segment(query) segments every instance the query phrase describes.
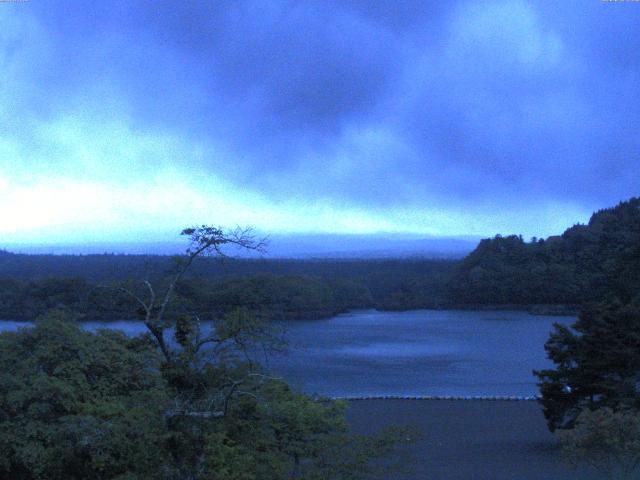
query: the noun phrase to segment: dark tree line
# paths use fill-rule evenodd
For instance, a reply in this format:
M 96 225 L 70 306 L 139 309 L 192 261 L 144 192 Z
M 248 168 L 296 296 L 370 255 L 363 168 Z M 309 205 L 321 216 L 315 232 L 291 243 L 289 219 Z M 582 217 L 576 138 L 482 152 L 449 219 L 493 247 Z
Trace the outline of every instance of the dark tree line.
M 598 239 L 590 241 L 582 250 L 590 253 L 581 255 L 584 266 L 598 264 L 598 271 L 603 283 L 593 290 L 593 296 L 583 306 L 578 321 L 569 328 L 557 325 L 545 346 L 549 357 L 555 364 L 555 368 L 538 372 L 545 415 L 551 430 L 572 428 L 582 412 L 606 408 L 614 412 L 630 410 L 638 412 L 640 408 L 640 199 L 633 199 L 614 208 L 597 212 L 589 223 L 589 231 Z
M 429 275 L 440 276 L 448 273 L 455 264 L 456 260 L 420 258 L 392 259 L 311 259 L 261 258 L 257 259 L 227 258 L 222 262 L 215 258 L 206 257 L 196 259 L 186 277 L 210 280 L 232 277 L 248 277 L 262 274 L 285 275 L 305 275 L 328 279 L 337 278 L 365 281 L 374 294 L 379 290 L 386 291 L 399 280 L 416 275 Z M 90 282 L 124 281 L 133 278 L 159 278 L 172 269 L 174 260 L 172 256 L 152 255 L 99 254 L 80 255 L 18 254 L 0 250 L 0 278 L 30 280 L 46 278 L 83 278 Z
M 452 304 L 503 305 L 563 304 L 579 306 L 586 302 L 605 300 L 613 292 L 628 297 L 629 287 L 640 287 L 640 273 L 632 267 L 640 235 L 640 199 L 634 198 L 612 208 L 601 210 L 593 214 L 587 225 L 576 225 L 568 229 L 561 235 L 527 242 L 520 236 L 497 237 L 481 241 L 477 248 L 457 265 L 447 284 L 447 297 Z
M 349 309 L 370 308 L 373 304 L 369 291 L 360 284 L 347 280 L 328 281 L 314 277 L 294 276 L 257 275 L 253 277 L 208 281 L 191 278 L 183 280 L 176 286 L 176 299 L 170 307 L 174 314 L 197 311 L 207 318 L 219 317 L 240 306 L 250 310 L 261 318 L 273 320 L 329 317 Z M 102 320 L 127 319 L 137 310 L 134 300 L 119 290 L 119 282 L 100 283 L 90 283 L 81 278 L 66 279 L 46 279 L 26 281 L 8 279 L 0 280 L 0 318 L 19 320 L 31 320 L 53 308 L 66 308 L 87 319 Z
M 208 317 L 223 314 L 233 306 L 241 305 L 268 319 L 296 319 L 329 317 L 349 309 L 374 308 L 393 310 L 437 307 L 444 304 L 444 280 L 454 263 L 440 260 L 320 261 L 269 261 L 228 259 L 222 264 L 211 259 L 196 259 L 191 271 L 177 285 L 178 301 L 175 308 L 201 312 Z M 60 257 L 4 254 L 11 268 L 0 271 L 0 319 L 31 320 L 51 308 L 64 306 L 90 319 L 108 320 L 130 318 L 131 299 L 111 287 L 136 276 L 137 268 L 127 271 L 129 256 L 94 256 L 100 262 L 88 264 L 90 268 L 84 276 L 70 277 L 49 277 L 41 275 L 76 271 L 69 267 L 85 262 L 85 257 L 64 256 Z M 147 257 L 154 266 L 141 269 L 141 278 L 158 281 L 165 277 L 172 263 L 169 257 Z M 13 277 L 10 272 L 21 264 L 37 266 L 41 263 L 40 275 Z M 110 259 L 113 264 L 107 270 L 102 263 L 103 258 Z M 49 268 L 59 263 L 59 268 Z
M 561 235 L 527 241 L 515 235 L 482 240 L 474 251 L 461 261 L 418 259 L 353 260 L 229 259 L 222 263 L 212 258 L 197 258 L 179 286 L 182 302 L 209 314 L 223 313 L 229 304 L 260 305 L 260 314 L 268 318 L 314 318 L 330 316 L 350 308 L 377 308 L 383 310 L 404 310 L 424 308 L 518 306 L 528 308 L 539 305 L 569 306 L 576 309 L 585 302 L 603 300 L 615 289 L 622 296 L 628 286 L 640 286 L 640 273 L 631 267 L 640 228 L 640 200 L 634 198 L 615 207 L 595 212 L 587 225 L 574 225 Z M 97 288 L 132 278 L 162 279 L 173 265 L 172 257 L 136 255 L 22 255 L 0 252 L 0 318 L 31 319 L 53 306 L 64 305 L 96 319 L 122 318 L 122 314 L 130 310 L 126 300 L 110 293 L 106 307 L 96 300 L 104 296 Z

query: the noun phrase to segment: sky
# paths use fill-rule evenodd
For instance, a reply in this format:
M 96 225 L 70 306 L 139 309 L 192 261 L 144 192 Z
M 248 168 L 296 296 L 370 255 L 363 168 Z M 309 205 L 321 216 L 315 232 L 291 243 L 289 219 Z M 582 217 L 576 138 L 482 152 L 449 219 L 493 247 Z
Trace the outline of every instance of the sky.
M 165 241 L 189 224 L 250 225 L 270 234 L 378 234 L 430 236 L 492 236 L 498 233 L 548 236 L 589 218 L 590 213 L 640 193 L 640 2 L 586 0 L 394 1 L 390 0 L 220 1 L 199 2 L 121 1 L 96 2 L 33 0 L 0 3 L 0 243 L 39 245 L 58 243 Z

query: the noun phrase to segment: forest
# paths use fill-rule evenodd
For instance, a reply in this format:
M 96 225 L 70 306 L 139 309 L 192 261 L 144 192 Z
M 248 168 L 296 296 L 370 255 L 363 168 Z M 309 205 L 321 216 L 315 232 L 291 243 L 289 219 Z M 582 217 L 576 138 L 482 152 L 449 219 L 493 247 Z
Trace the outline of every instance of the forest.
M 421 308 L 437 308 L 444 305 L 444 285 L 454 265 L 450 260 L 415 259 L 381 260 L 264 260 L 203 258 L 194 263 L 193 271 L 181 281 L 177 291 L 182 306 L 194 311 L 205 312 L 213 316 L 226 312 L 232 306 L 240 305 L 271 319 L 324 318 L 351 309 L 376 308 L 384 310 L 399 310 Z M 132 310 L 131 299 L 118 292 L 117 286 L 120 282 L 142 278 L 158 280 L 172 267 L 173 259 L 167 256 L 109 255 L 64 256 L 42 255 L 22 255 L 3 252 L 0 256 L 0 319 L 29 320 L 53 307 L 64 306 L 89 318 L 104 320 L 124 318 Z
M 526 241 L 520 236 L 513 235 L 482 240 L 474 251 L 460 261 L 424 258 L 365 260 L 322 259 L 308 260 L 286 259 L 228 259 L 199 258 L 177 288 L 180 307 L 213 316 L 224 314 L 233 306 L 243 306 L 268 319 L 324 318 L 351 309 L 407 310 L 425 308 L 517 308 L 546 312 L 574 313 L 584 301 L 601 301 L 611 289 L 622 291 L 632 285 L 640 285 L 640 271 L 633 267 L 640 238 L 640 199 L 633 198 L 614 207 L 595 212 L 586 225 L 576 224 L 560 235 Z M 31 320 L 51 308 L 64 306 L 89 318 L 104 320 L 124 318 L 132 310 L 131 299 L 121 294 L 115 286 L 120 282 L 140 278 L 159 279 L 171 268 L 174 258 L 167 256 L 126 255 L 25 255 L 2 251 L 0 255 L 0 319 Z
M 523 305 L 552 304 L 580 305 L 587 301 L 600 301 L 613 291 L 621 293 L 640 285 L 640 271 L 637 267 L 640 241 L 640 198 L 633 198 L 614 207 L 600 210 L 594 213 L 586 225 L 576 224 L 560 235 L 526 242 L 521 236 L 499 236 L 481 241 L 477 248 L 457 265 L 448 279 L 446 289 L 448 301 L 458 304 L 496 305 L 507 304 Z
M 285 348 L 279 334 L 266 321 L 239 306 L 217 318 L 212 332 L 203 330 L 197 314 L 186 315 L 176 288 L 197 257 L 218 254 L 220 244 L 235 242 L 247 249 L 260 248 L 251 238 L 206 226 L 182 231 L 191 241 L 191 246 L 167 276 L 158 281 L 143 281 L 142 293 L 135 288 L 140 282 L 121 283 L 117 291 L 136 301 L 132 304 L 148 332 L 133 338 L 107 328 L 95 333 L 84 331 L 69 307 L 64 304 L 66 291 L 78 291 L 82 285 L 72 282 L 62 291 L 60 308 L 54 308 L 37 318 L 34 327 L 0 333 L 0 477 L 21 480 L 153 479 L 180 480 L 261 480 L 289 478 L 352 480 L 370 478 L 383 470 L 375 464 L 380 458 L 394 456 L 397 447 L 413 440 L 411 429 L 389 428 L 369 436 L 351 434 L 345 416 L 346 404 L 299 393 L 261 366 L 254 352 Z
M 182 258 L 108 255 L 67 257 L 17 255 L 3 251 L 0 284 L 0 311 L 5 319 L 36 319 L 34 328 L 0 334 L 0 422 L 0 474 L 19 479 L 182 478 L 251 480 L 289 478 L 327 479 L 390 478 L 380 465 L 397 472 L 405 463 L 403 446 L 419 440 L 421 433 L 409 427 L 391 427 L 372 436 L 352 435 L 346 422 L 346 404 L 301 394 L 263 369 L 250 352 L 286 348 L 271 320 L 327 317 L 354 308 L 392 309 L 556 305 L 580 305 L 580 316 L 571 327 L 556 324 L 544 347 L 555 367 L 537 371 L 540 400 L 549 430 L 556 432 L 563 451 L 572 461 L 592 463 L 597 469 L 612 462 L 634 473 L 640 460 L 638 402 L 640 271 L 640 198 L 594 213 L 587 225 L 575 225 L 559 236 L 526 242 L 519 235 L 482 240 L 474 252 L 460 262 L 424 259 L 361 261 L 230 260 L 220 256 L 219 245 L 231 242 L 250 249 L 259 248 L 252 238 L 209 227 L 184 229 L 191 244 Z M 132 339 L 113 331 L 86 332 L 76 320 L 125 318 L 140 319 L 149 333 Z M 200 316 L 213 318 L 215 327 L 211 333 L 202 329 Z M 75 275 L 77 268 L 87 268 L 85 276 Z
M 177 1 L 0 0 L 0 480 L 565 480 L 640 479 L 640 136 L 640 0 L 544 1 L 243 0 Z

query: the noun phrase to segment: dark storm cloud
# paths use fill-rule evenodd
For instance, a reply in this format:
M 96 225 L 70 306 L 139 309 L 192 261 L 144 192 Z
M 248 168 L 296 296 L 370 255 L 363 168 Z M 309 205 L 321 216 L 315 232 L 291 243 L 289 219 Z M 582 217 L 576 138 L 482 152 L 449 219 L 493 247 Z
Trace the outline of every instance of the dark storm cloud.
M 442 208 L 521 209 L 538 205 L 572 204 L 587 211 L 638 193 L 640 150 L 640 4 L 573 1 L 373 2 L 355 1 L 209 2 L 38 2 L 12 6 L 12 14 L 31 18 L 36 42 L 11 61 L 21 63 L 14 76 L 22 82 L 12 96 L 14 105 L 38 121 L 48 121 L 66 111 L 98 115 L 126 115 L 140 131 L 168 133 L 198 144 L 223 146 L 225 154 L 175 160 L 208 169 L 236 184 L 276 200 L 293 196 L 308 201 L 323 199 L 366 208 L 435 206 Z
M 637 192 L 639 176 L 633 167 L 638 161 L 639 137 L 632 134 L 639 121 L 638 73 L 637 38 L 632 25 L 639 26 L 640 9 L 615 10 L 568 1 L 560 11 L 549 3 L 494 2 L 468 8 L 454 21 L 462 31 L 451 37 L 448 52 L 430 59 L 436 73 L 414 105 L 407 128 L 417 140 L 434 149 L 435 163 L 448 172 L 448 179 L 437 183 L 472 198 L 497 199 L 518 203 L 563 198 L 589 206 L 609 203 Z M 602 44 L 611 45 L 617 58 L 626 58 L 626 62 L 613 61 Z
M 49 101 L 61 109 L 69 95 L 79 97 L 103 95 L 122 99 L 143 126 L 167 126 L 189 135 L 222 137 L 236 149 L 238 158 L 251 154 L 251 167 L 279 168 L 297 163 L 301 147 L 328 143 L 338 135 L 346 122 L 365 120 L 385 91 L 398 68 L 401 54 L 394 32 L 375 21 L 359 15 L 359 10 L 310 2 L 239 2 L 200 4 L 184 2 L 159 7 L 156 3 L 119 3 L 103 5 L 70 3 L 63 9 L 55 9 L 45 3 L 40 5 L 38 15 L 54 43 L 57 66 L 40 80 L 59 93 Z
M 392 33 L 348 11 L 330 9 L 324 4 L 289 2 L 259 4 L 252 2 L 211 5 L 204 8 L 186 4 L 176 4 L 170 13 L 144 11 L 137 17 L 145 20 L 143 38 L 153 44 L 176 62 L 178 67 L 188 67 L 190 71 L 184 72 L 185 87 L 195 84 L 204 89 L 207 97 L 195 99 L 193 103 L 208 106 L 223 101 L 227 109 L 259 108 L 264 118 L 246 119 L 250 125 L 277 123 L 278 128 L 298 130 L 318 130 L 322 133 L 335 131 L 340 120 L 369 111 L 397 66 L 397 54 Z M 135 48 L 135 25 L 128 34 Z M 161 76 L 171 70 L 170 62 L 159 72 Z M 125 77 L 135 72 L 136 68 L 126 68 Z M 180 83 L 171 83 L 170 87 L 181 89 Z M 144 72 L 144 79 L 149 80 L 149 72 Z

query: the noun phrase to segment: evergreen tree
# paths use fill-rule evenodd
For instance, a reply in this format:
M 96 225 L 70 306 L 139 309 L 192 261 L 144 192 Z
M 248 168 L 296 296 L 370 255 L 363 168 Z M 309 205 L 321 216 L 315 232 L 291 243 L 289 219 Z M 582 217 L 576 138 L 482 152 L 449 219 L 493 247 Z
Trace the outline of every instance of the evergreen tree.
M 590 305 L 583 309 L 577 322 L 570 328 L 556 324 L 554 331 L 545 345 L 548 356 L 556 364 L 555 368 L 535 372 L 539 378 L 545 417 L 551 430 L 573 427 L 575 420 L 582 410 L 609 407 L 616 409 L 623 407 L 640 408 L 640 303 L 637 299 L 626 303 L 619 300 L 612 300 Z

